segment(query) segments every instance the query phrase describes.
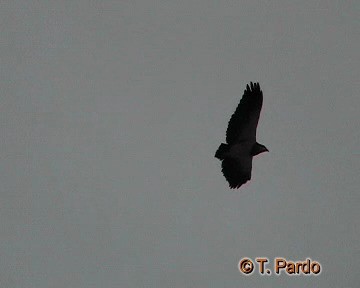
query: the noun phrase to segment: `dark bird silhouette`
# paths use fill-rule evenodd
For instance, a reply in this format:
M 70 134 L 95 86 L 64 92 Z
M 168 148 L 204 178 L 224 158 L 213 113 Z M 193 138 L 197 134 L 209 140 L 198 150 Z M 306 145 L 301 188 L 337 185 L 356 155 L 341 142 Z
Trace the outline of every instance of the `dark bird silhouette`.
M 215 154 L 215 157 L 222 161 L 222 172 L 229 184 L 230 188 L 238 188 L 249 180 L 251 179 L 252 162 L 253 156 L 257 155 L 263 152 L 270 151 L 263 145 L 256 142 L 256 131 L 261 110 L 263 101 L 263 94 L 258 83 L 254 83 L 250 82 L 250 87 L 248 84 L 241 100 L 233 115 L 231 116 L 226 133 L 226 140 L 227 144 L 222 143 L 219 147 Z

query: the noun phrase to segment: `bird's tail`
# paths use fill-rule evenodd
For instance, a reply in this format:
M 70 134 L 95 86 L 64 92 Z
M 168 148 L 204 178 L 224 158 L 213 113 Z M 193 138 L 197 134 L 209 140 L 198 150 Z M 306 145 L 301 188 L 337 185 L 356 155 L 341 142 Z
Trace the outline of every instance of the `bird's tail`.
M 225 154 L 229 151 L 229 145 L 227 144 L 221 143 L 221 144 L 215 154 L 215 157 L 220 160 L 223 160 L 225 158 Z

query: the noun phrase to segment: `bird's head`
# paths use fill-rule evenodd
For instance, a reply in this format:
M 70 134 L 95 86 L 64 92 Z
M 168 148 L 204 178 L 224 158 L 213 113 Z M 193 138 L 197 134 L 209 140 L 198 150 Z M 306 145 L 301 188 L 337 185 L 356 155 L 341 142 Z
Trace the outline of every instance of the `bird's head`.
M 253 156 L 255 156 L 261 153 L 265 152 L 269 152 L 269 150 L 263 145 L 256 142 L 252 149 L 251 154 Z

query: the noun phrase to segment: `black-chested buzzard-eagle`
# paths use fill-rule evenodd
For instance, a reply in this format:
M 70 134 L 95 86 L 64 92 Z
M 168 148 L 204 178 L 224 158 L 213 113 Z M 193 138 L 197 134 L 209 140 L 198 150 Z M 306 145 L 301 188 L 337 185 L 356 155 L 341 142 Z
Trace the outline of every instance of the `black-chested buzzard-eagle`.
M 219 147 L 215 154 L 215 157 L 222 161 L 222 171 L 231 188 L 238 188 L 249 180 L 251 179 L 252 162 L 253 156 L 257 155 L 263 152 L 270 151 L 263 145 L 256 142 L 256 131 L 263 101 L 263 94 L 258 83 L 254 83 L 250 82 L 250 86 L 247 85 L 242 98 L 237 108 L 231 118 L 226 133 L 226 140 L 227 144 L 222 143 Z

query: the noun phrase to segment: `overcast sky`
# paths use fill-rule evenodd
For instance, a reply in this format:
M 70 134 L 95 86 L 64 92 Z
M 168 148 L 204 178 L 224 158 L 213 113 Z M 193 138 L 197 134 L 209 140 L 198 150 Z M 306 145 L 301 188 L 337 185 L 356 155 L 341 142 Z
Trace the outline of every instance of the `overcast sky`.
M 360 1 L 286 1 L 192 0 L 44 1 L 14 0 L 0 2 L 1 59 L 0 72 L 0 134 L 0 287 L 52 288 L 133 287 L 359 287 L 360 252 L 359 103 Z M 271 150 L 254 158 L 252 180 L 238 190 L 230 190 L 221 172 L 221 163 L 213 157 L 218 146 L 224 140 L 227 123 L 249 81 L 259 81 L 264 93 L 264 103 L 258 129 L 258 140 Z M 323 272 L 318 276 L 259 275 L 257 271 L 248 277 L 240 273 L 237 266 L 242 257 L 267 257 L 272 261 L 275 256 L 302 261 L 308 257 L 321 263 Z

